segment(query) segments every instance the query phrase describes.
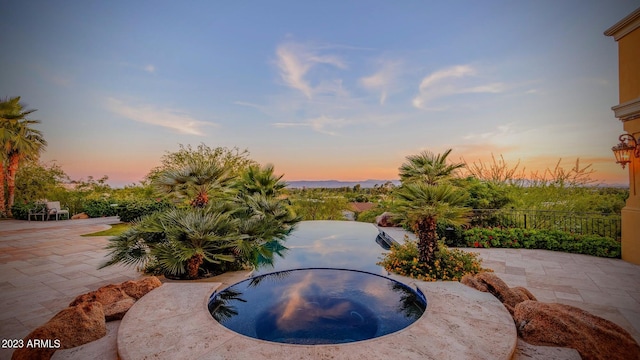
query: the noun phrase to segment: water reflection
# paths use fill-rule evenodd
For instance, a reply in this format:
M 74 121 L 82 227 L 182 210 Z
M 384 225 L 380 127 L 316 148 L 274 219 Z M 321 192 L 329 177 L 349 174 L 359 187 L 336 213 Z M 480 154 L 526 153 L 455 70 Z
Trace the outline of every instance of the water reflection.
M 359 271 L 331 269 L 306 269 L 279 272 L 258 276 L 234 285 L 211 297 L 209 308 L 214 318 L 230 329 L 255 338 L 278 342 L 302 344 L 321 344 L 351 342 L 383 335 L 402 329 L 419 318 L 425 310 L 426 304 L 418 294 L 407 286 L 387 278 Z
M 343 221 L 303 221 L 298 224 L 296 229 L 286 240 L 287 250 L 283 257 L 275 257 L 271 263 L 266 262 L 256 270 L 256 274 L 262 274 L 282 270 L 315 267 L 327 267 L 360 270 L 386 275 L 386 271 L 376 264 L 381 258 L 382 254 L 388 250 L 388 245 L 382 239 L 378 239 L 379 232 L 372 224 Z
M 245 303 L 248 301 L 240 297 L 242 293 L 231 288 L 228 288 L 218 294 L 214 293 L 211 298 L 208 305 L 209 312 L 211 313 L 215 320 L 222 323 L 239 314 L 235 306 L 232 305 L 234 301 Z

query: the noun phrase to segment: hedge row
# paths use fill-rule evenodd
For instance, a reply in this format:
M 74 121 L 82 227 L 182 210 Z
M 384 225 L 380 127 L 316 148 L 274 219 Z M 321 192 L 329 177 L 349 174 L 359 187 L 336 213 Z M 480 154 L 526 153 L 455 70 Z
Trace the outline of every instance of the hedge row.
M 126 222 L 130 222 L 144 215 L 168 208 L 172 205 L 168 201 L 149 199 L 123 200 L 116 203 L 112 200 L 99 200 L 93 199 L 85 202 L 82 206 L 82 211 L 92 218 L 111 216 L 119 216 L 121 221 Z M 12 207 L 13 218 L 20 220 L 27 220 L 28 216 L 29 210 L 44 205 L 33 203 L 17 204 Z
M 621 244 L 616 240 L 598 235 L 585 235 L 566 232 L 558 230 L 510 228 L 472 228 L 463 231 L 463 242 L 462 246 L 480 248 L 489 248 L 494 247 L 505 248 L 545 249 L 550 250 L 584 254 L 602 257 L 621 258 Z

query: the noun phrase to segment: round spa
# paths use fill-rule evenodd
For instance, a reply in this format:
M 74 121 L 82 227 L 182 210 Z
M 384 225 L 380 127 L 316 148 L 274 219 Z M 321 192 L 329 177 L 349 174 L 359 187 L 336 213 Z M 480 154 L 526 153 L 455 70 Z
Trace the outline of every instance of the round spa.
M 363 271 L 322 268 L 312 268 L 275 272 L 254 277 L 235 284 L 219 292 L 213 293 L 209 301 L 209 310 L 214 318 L 228 329 L 253 338 L 274 342 L 306 345 L 347 343 L 369 339 L 389 334 L 402 329 L 416 321 L 425 311 L 427 304 L 423 294 L 395 280 Z

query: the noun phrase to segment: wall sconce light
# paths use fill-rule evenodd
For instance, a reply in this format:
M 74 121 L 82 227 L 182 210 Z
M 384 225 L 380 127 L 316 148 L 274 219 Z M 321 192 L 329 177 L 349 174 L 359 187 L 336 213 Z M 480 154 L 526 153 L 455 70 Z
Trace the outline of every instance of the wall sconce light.
M 632 135 L 628 134 L 621 134 L 619 138 L 620 143 L 612 148 L 616 159 L 616 163 L 621 164 L 623 169 L 624 169 L 626 165 L 632 161 L 632 157 L 640 158 L 640 145 L 636 139 Z

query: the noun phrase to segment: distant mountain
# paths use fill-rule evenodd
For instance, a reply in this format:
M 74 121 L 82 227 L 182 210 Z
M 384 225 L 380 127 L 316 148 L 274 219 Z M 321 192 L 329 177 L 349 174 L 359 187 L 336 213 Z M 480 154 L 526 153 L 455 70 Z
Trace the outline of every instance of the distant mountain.
M 369 180 L 357 181 L 349 181 L 327 180 L 310 180 L 290 181 L 286 181 L 289 188 L 329 188 L 352 187 L 358 184 L 363 188 L 373 188 L 376 184 L 380 186 L 390 181 L 396 186 L 400 184 L 400 180 L 381 180 L 367 179 Z

